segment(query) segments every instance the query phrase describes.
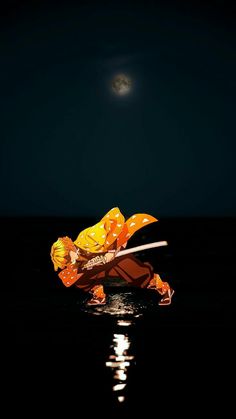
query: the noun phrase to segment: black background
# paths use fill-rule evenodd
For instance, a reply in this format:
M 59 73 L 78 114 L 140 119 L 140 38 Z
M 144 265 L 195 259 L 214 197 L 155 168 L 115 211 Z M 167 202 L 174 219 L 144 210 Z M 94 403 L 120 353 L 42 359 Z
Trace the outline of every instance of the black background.
M 1 190 L 4 197 L 1 203 L 1 215 L 22 216 L 50 216 L 99 217 L 114 206 L 120 206 L 125 215 L 139 211 L 152 213 L 158 217 L 210 216 L 235 216 L 236 207 L 234 158 L 235 152 L 235 75 L 236 71 L 235 48 L 235 5 L 225 1 L 89 2 L 18 1 L 5 3 L 5 12 L 2 5 L 1 23 Z M 114 96 L 110 88 L 111 79 L 118 73 L 128 74 L 134 80 L 131 94 L 125 97 Z

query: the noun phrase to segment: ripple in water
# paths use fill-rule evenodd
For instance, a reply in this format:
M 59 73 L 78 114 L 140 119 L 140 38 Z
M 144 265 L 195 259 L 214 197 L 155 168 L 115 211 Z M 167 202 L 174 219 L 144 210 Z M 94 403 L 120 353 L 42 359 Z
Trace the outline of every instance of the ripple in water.
M 107 304 L 100 306 L 87 306 L 86 303 L 80 308 L 85 312 L 97 315 L 108 315 L 120 317 L 128 317 L 126 316 L 138 317 L 142 316 L 144 312 L 148 309 L 152 308 L 157 304 L 144 297 L 139 299 L 133 292 L 125 292 L 123 293 L 119 293 L 109 294 L 107 297 Z

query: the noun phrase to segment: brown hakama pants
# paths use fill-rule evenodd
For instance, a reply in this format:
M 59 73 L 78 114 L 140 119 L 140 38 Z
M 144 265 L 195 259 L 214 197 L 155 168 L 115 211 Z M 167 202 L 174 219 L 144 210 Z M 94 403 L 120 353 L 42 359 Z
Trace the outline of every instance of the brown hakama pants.
M 146 287 L 149 282 L 153 277 L 154 273 L 153 268 L 149 263 L 144 262 L 144 263 L 135 258 L 132 254 L 118 257 L 113 260 L 105 265 L 95 267 L 91 270 L 87 270 L 75 284 L 75 286 L 85 291 L 89 291 L 96 285 L 102 284 L 103 280 L 109 278 L 120 278 L 124 280 L 133 286 L 137 286 L 142 288 Z

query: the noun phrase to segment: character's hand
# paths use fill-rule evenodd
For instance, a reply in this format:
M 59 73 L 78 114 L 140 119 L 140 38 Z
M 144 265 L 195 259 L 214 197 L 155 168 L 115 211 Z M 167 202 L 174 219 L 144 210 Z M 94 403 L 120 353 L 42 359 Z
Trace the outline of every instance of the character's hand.
M 127 245 L 127 243 L 126 241 L 123 245 L 118 247 L 115 252 L 115 257 L 120 251 L 125 249 Z
M 69 255 L 70 253 L 71 263 L 75 263 L 78 257 L 78 254 L 76 252 L 72 251 L 71 252 L 70 250 Z
M 107 263 L 111 261 L 115 258 L 115 251 L 111 251 L 113 252 L 109 252 L 104 255 L 106 262 Z

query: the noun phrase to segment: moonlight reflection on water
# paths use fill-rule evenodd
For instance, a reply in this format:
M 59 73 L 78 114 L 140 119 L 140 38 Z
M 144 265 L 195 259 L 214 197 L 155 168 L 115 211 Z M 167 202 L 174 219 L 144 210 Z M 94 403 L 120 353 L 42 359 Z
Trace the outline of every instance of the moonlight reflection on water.
M 114 382 L 113 387 L 113 391 L 116 392 L 117 400 L 122 404 L 125 400 L 125 391 L 127 384 L 128 372 L 128 368 L 131 364 L 134 359 L 134 355 L 129 354 L 128 351 L 130 347 L 131 342 L 129 338 L 128 333 L 114 333 L 113 338 L 113 343 L 111 346 L 112 352 L 109 356 L 108 361 L 104 364 L 113 371 L 113 380 Z M 118 320 L 117 325 L 123 328 L 124 327 L 130 326 L 133 322 L 126 320 Z
M 109 317 L 115 319 L 111 343 L 109 353 L 106 357 L 105 362 L 105 366 L 111 370 L 112 374 L 112 388 L 115 398 L 120 405 L 124 405 L 127 400 L 127 393 L 128 379 L 130 368 L 136 367 L 135 360 L 135 348 L 132 339 L 136 321 L 146 312 L 150 311 L 153 313 L 159 309 L 156 293 L 142 290 L 133 290 L 122 292 L 111 292 L 107 293 L 107 301 L 105 305 L 97 306 L 87 306 L 85 301 L 81 309 L 85 312 L 90 315 Z

